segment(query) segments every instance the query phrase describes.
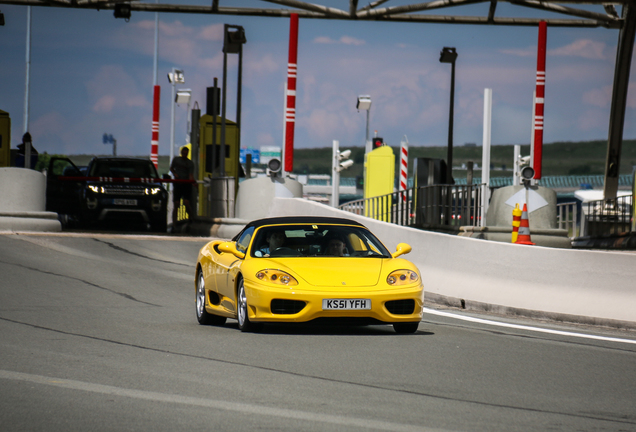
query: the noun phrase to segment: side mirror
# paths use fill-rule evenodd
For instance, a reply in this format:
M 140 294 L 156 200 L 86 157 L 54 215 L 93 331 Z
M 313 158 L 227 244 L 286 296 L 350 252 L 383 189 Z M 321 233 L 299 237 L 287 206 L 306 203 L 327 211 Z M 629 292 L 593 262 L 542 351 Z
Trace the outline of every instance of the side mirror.
M 392 255 L 393 258 L 396 258 L 402 255 L 410 253 L 412 251 L 412 247 L 409 245 L 405 243 L 399 243 L 397 246 L 396 251 Z
M 237 250 L 236 246 L 234 242 L 228 241 L 229 242 L 224 242 L 219 244 L 217 249 L 223 253 L 230 253 L 237 257 L 237 258 L 242 259 L 245 257 L 245 254 Z
M 172 177 L 171 178 L 170 174 L 163 173 L 165 174 L 162 175 L 162 179 L 165 180 L 170 180 Z

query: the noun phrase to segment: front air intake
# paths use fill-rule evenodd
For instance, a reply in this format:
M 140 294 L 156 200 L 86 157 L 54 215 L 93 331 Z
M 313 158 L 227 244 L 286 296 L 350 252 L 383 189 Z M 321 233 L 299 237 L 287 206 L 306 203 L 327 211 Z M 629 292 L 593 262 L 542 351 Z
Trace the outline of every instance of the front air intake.
M 289 300 L 279 299 L 275 299 L 271 301 L 271 312 L 274 314 L 295 314 L 301 311 L 305 307 L 306 303 L 303 301 Z
M 386 309 L 392 314 L 397 315 L 410 315 L 414 313 L 415 307 L 415 301 L 412 299 L 404 299 L 406 300 L 401 300 L 387 301 L 385 304 Z

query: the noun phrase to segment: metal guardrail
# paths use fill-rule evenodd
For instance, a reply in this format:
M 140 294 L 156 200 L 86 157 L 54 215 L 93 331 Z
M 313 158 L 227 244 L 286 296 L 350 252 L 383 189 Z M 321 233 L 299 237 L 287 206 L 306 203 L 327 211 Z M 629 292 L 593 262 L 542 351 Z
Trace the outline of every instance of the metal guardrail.
M 567 229 L 569 238 L 586 237 L 600 237 L 617 235 L 636 232 L 634 221 L 633 194 L 608 200 L 598 200 L 581 204 L 576 202 L 557 204 L 557 224 L 559 229 Z
M 480 224 L 482 215 L 481 198 L 485 185 L 433 185 L 416 188 L 412 188 L 380 196 L 348 202 L 339 206 L 341 210 L 404 226 L 414 226 L 423 228 L 456 231 L 462 226 L 476 226 Z
M 539 183 L 542 186 L 550 188 L 579 188 L 583 185 L 589 185 L 595 188 L 602 188 L 604 183 L 604 175 L 573 175 L 569 176 L 543 176 Z M 504 177 L 490 177 L 490 187 L 502 187 L 512 185 L 512 175 Z M 628 174 L 621 174 L 619 177 L 619 186 L 631 186 L 632 182 L 632 175 Z M 459 185 L 466 184 L 466 178 L 459 178 L 454 181 Z M 473 179 L 474 183 L 481 183 L 481 178 L 477 177 Z
M 633 195 L 627 195 L 608 200 L 592 201 L 583 204 L 582 236 L 596 237 L 609 236 L 629 233 L 634 231 L 634 223 Z
M 582 226 L 579 217 L 579 202 L 569 202 L 567 203 L 561 203 L 556 205 L 557 228 L 567 230 L 569 238 L 573 239 L 580 236 Z

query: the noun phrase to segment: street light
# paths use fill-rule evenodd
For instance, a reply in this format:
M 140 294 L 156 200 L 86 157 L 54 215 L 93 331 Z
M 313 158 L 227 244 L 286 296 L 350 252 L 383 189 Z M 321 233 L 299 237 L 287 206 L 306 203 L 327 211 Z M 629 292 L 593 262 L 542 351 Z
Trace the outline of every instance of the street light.
M 172 67 L 172 72 L 168 73 L 168 79 L 172 86 L 172 100 L 176 100 L 176 84 L 181 84 L 185 82 L 183 71 Z M 174 158 L 175 124 L 175 105 L 173 102 L 171 105 L 171 128 L 170 151 L 170 164 Z
M 183 104 L 183 103 L 187 105 L 187 114 L 186 119 L 187 117 L 186 130 L 186 145 L 190 143 L 190 118 L 191 120 L 190 111 L 191 93 L 191 89 L 181 89 L 176 92 L 175 103 L 178 104 Z
M 455 63 L 457 56 L 456 48 L 452 47 L 444 47 L 440 54 L 440 63 L 451 63 L 451 79 L 450 102 L 449 125 L 447 159 L 447 183 L 452 183 L 453 136 L 454 99 L 455 73 Z
M 233 53 L 238 54 L 238 73 L 237 96 L 237 111 L 236 118 L 238 147 L 240 148 L 241 116 L 242 75 L 242 47 L 246 42 L 245 29 L 241 26 L 224 24 L 223 65 L 222 100 L 222 108 L 220 154 L 219 168 L 221 176 L 225 176 L 225 159 L 227 155 L 225 154 L 226 134 L 226 107 L 227 65 L 227 53 Z
M 369 116 L 371 104 L 372 103 L 370 95 L 360 95 L 357 99 L 357 103 L 356 108 L 359 110 L 366 110 L 366 126 L 365 149 L 365 155 L 371 151 L 371 145 L 369 139 Z

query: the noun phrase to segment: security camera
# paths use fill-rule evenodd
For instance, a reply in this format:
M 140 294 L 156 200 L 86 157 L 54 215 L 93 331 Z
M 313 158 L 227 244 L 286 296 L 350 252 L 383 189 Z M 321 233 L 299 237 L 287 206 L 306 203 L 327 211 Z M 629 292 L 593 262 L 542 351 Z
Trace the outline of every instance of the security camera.
M 519 162 L 518 160 L 519 165 L 521 165 L 528 164 L 530 161 L 530 156 L 526 156 L 524 157 L 519 157 Z
M 348 159 L 349 158 L 351 154 L 351 150 L 346 150 L 342 152 L 340 152 L 339 156 L 340 160 L 344 159 Z

